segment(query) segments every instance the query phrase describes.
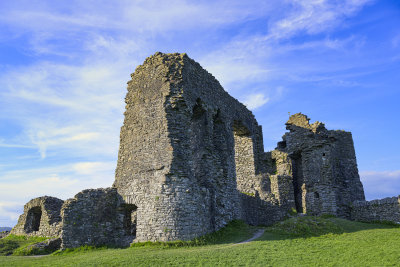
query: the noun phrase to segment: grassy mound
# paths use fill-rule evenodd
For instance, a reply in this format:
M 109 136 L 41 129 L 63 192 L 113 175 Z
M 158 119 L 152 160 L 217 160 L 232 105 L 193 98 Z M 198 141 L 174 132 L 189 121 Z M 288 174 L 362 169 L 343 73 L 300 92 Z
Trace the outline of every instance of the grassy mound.
M 42 237 L 30 237 L 24 236 L 8 235 L 8 236 L 1 239 L 0 240 L 0 256 L 17 255 L 30 255 L 34 254 L 34 251 L 29 252 L 25 251 L 27 247 L 33 244 L 46 240 L 48 238 Z

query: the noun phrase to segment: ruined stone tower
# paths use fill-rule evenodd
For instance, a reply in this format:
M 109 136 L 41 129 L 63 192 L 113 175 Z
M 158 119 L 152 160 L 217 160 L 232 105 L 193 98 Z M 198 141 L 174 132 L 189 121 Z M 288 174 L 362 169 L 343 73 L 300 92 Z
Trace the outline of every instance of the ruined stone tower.
M 168 54 L 156 53 L 137 68 L 129 81 L 124 125 L 121 130 L 120 150 L 114 185 L 127 202 L 137 206 L 137 241 L 188 239 L 219 229 L 232 219 L 244 218 L 239 192 L 254 194 L 261 189 L 260 178 L 262 171 L 263 146 L 261 128 L 250 111 L 226 92 L 215 78 L 185 54 Z

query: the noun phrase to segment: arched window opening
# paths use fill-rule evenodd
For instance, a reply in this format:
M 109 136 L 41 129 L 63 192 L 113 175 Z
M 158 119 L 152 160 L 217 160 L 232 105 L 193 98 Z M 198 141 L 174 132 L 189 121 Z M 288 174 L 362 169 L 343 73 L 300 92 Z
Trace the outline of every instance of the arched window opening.
M 37 206 L 32 208 L 28 211 L 24 228 L 26 233 L 29 233 L 34 232 L 39 230 L 40 226 L 41 219 L 42 213 L 41 207 Z

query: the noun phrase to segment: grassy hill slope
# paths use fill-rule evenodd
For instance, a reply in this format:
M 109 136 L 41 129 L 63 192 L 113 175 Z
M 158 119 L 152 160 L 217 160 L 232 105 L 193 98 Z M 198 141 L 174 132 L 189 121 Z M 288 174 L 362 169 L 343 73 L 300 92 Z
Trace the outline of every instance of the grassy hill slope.
M 297 217 L 267 228 L 265 233 L 259 240 L 250 243 L 237 245 L 236 242 L 251 236 L 251 228 L 246 229 L 241 228 L 235 233 L 230 232 L 230 238 L 225 240 L 223 244 L 217 244 L 196 246 L 192 243 L 182 247 L 167 246 L 160 244 L 153 246 L 132 247 L 125 249 L 81 249 L 38 258 L 10 256 L 0 258 L 0 266 L 105 266 L 184 266 L 203 265 L 210 266 L 227 265 L 236 266 L 240 265 L 257 266 L 400 266 L 400 228 L 383 224 L 372 224 L 353 222 L 337 218 Z M 227 237 L 221 236 L 222 240 Z

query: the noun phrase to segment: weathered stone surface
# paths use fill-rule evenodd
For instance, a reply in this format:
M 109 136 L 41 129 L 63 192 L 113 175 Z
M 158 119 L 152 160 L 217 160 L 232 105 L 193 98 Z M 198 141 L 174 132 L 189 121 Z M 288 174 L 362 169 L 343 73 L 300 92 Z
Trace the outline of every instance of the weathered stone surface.
M 297 211 L 313 215 L 319 215 L 325 213 L 336 215 L 341 217 L 350 218 L 350 209 L 353 201 L 360 200 L 365 200 L 363 187 L 359 178 L 354 147 L 351 133 L 343 131 L 337 131 L 327 130 L 323 123 L 317 122 L 309 125 L 309 118 L 301 113 L 298 113 L 291 116 L 286 124 L 287 128 L 290 131 L 283 136 L 283 141 L 279 142 L 276 150 L 286 153 L 290 159 L 292 172 L 293 182 L 294 199 L 296 204 Z M 289 165 L 285 168 L 290 169 Z
M 19 218 L 17 225 L 11 230 L 11 234 L 20 235 L 37 236 L 56 237 L 60 235 L 61 228 L 62 226 L 60 212 L 64 201 L 54 197 L 44 196 L 37 198 L 33 199 L 27 203 L 24 207 L 24 212 Z
M 270 206 L 277 205 L 269 185 L 268 176 L 263 165 L 264 154 L 261 128 L 250 111 L 242 104 L 228 94 L 215 78 L 185 54 L 167 54 L 158 53 L 146 59 L 143 65 L 137 67 L 128 84 L 125 119 L 122 129 L 118 163 L 114 185 L 127 202 L 137 206 L 137 241 L 189 239 L 219 229 L 231 220 L 241 218 L 252 224 L 267 224 L 275 214 L 270 215 Z M 263 214 L 263 219 L 252 211 L 257 210 L 257 214 Z
M 395 222 L 400 224 L 400 194 L 398 197 L 394 197 L 375 200 L 369 201 L 357 201 L 353 202 L 352 210 L 351 213 L 351 217 L 353 220 L 370 222 L 373 221 L 390 221 Z
M 85 190 L 77 194 L 74 198 L 66 200 L 62 208 L 61 214 L 63 219 L 63 225 L 61 235 L 63 249 L 77 247 L 85 245 L 98 246 L 106 245 L 120 247 L 127 246 L 133 241 L 135 227 L 132 216 L 132 213 L 136 207 L 126 205 L 121 197 L 114 188 L 108 188 L 104 189 L 91 189 Z

